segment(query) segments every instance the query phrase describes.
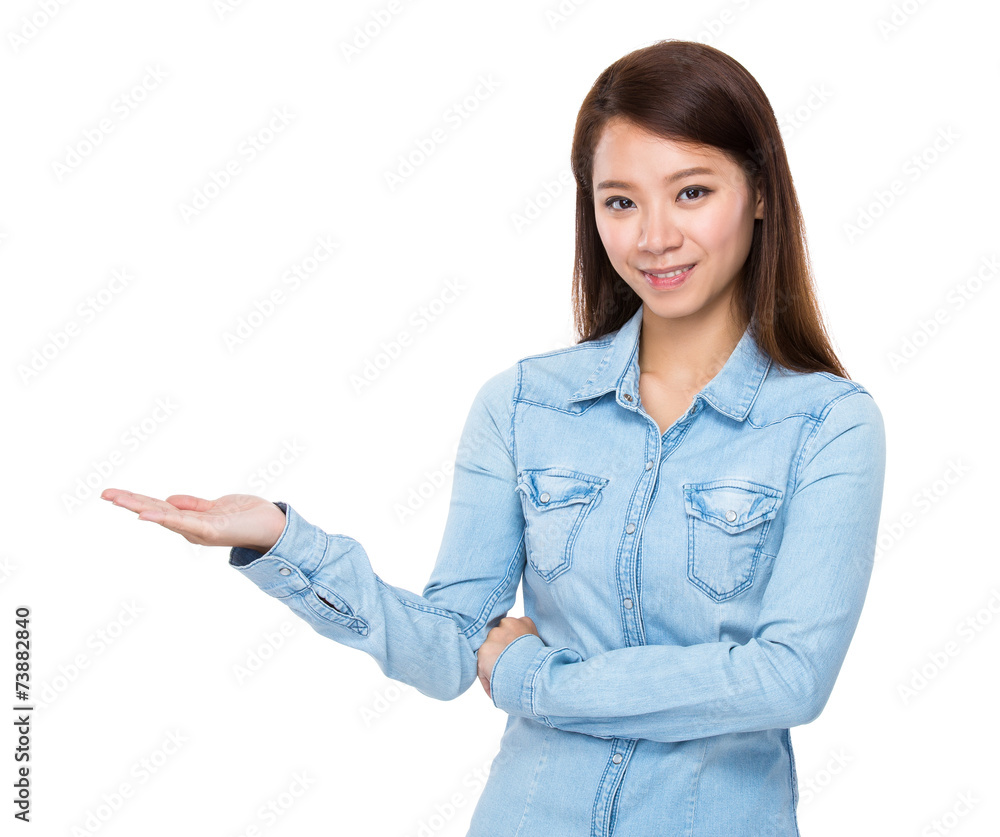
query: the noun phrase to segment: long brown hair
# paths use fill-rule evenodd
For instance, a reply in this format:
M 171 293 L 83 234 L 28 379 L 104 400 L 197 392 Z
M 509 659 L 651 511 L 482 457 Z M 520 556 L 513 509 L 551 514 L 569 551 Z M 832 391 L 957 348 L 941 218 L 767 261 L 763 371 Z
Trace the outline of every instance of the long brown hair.
M 607 122 L 616 116 L 669 140 L 711 146 L 721 151 L 742 168 L 750 186 L 764 196 L 764 218 L 755 220 L 751 246 L 735 301 L 744 322 L 748 322 L 756 342 L 777 364 L 798 372 L 823 371 L 849 378 L 832 348 L 822 320 L 813 284 L 803 221 L 778 124 L 766 95 L 751 74 L 734 59 L 712 46 L 690 41 L 662 40 L 621 57 L 601 73 L 583 101 L 576 121 L 570 162 L 577 185 L 575 260 L 572 293 L 577 342 L 596 339 L 622 326 L 637 310 L 642 301 L 614 269 L 605 250 L 596 225 L 592 179 L 595 148 Z

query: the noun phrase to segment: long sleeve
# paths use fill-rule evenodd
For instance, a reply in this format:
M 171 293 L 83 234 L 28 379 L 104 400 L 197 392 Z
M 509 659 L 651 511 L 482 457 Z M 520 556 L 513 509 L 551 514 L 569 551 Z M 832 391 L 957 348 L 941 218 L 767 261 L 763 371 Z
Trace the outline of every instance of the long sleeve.
M 386 583 L 374 571 L 360 542 L 343 534 L 329 534 L 302 518 L 291 506 L 282 503 L 287 519 L 280 538 L 266 554 L 243 548 L 231 548 L 229 563 L 265 592 L 281 601 L 323 636 L 370 654 L 388 677 L 410 684 L 428 696 L 448 701 L 464 692 L 477 679 L 477 649 L 513 604 L 524 565 L 524 521 L 511 454 L 512 396 L 517 368 L 513 366 L 487 380 L 475 396 L 462 432 L 456 455 L 451 499 L 440 550 L 429 580 L 420 595 Z
M 800 725 L 815 719 L 826 705 L 859 619 L 871 575 L 882 499 L 886 456 L 884 425 L 880 411 L 868 391 L 854 390 L 834 401 L 819 419 L 799 455 L 793 491 L 789 497 L 784 533 L 751 639 L 743 645 L 729 641 L 684 646 L 646 645 L 617 649 L 585 659 L 570 647 L 548 647 L 535 635 L 518 636 L 499 656 L 490 675 L 493 703 L 510 714 L 534 718 L 550 726 L 604 738 L 641 738 L 666 742 Z

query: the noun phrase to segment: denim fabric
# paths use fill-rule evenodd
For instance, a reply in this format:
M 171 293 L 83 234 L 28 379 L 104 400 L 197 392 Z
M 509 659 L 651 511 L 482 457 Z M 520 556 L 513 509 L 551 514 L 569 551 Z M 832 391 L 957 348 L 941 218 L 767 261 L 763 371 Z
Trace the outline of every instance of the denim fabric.
M 826 704 L 858 622 L 872 570 L 885 473 L 885 436 L 881 412 L 863 385 L 826 373 L 792 373 L 771 363 L 747 329 L 722 368 L 663 435 L 640 403 L 638 351 L 642 307 L 623 327 L 601 339 L 524 358 L 486 380 L 472 403 L 458 447 L 450 506 L 438 560 L 421 595 L 390 585 L 374 573 L 362 544 L 346 535 L 325 533 L 283 502 L 287 526 L 269 553 L 233 548 L 229 563 L 326 637 L 371 654 L 385 674 L 445 701 L 478 684 L 476 651 L 522 590 L 524 610 L 541 634 L 518 637 L 503 650 L 492 669 L 492 701 L 510 717 L 472 820 L 469 837 L 625 836 L 756 837 L 796 835 L 798 790 L 789 728 L 815 720 Z

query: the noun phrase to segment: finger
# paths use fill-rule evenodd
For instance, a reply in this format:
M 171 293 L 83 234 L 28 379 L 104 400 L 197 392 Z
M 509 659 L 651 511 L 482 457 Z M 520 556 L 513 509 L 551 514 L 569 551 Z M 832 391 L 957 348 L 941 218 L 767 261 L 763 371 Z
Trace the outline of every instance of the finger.
M 101 492 L 100 498 L 106 500 L 114 502 L 116 498 L 123 495 L 131 493 L 123 489 L 112 488 L 108 488 Z
M 214 542 L 215 529 L 199 513 L 178 509 L 167 503 L 163 503 L 162 507 L 143 510 L 139 516 L 140 520 L 155 522 L 167 529 L 182 535 L 190 541 L 203 544 L 210 544 Z
M 181 510 L 188 510 L 202 512 L 211 510 L 214 505 L 214 501 L 209 500 L 191 495 L 181 494 L 177 494 L 166 497 L 166 502 Z
M 116 492 L 114 496 L 105 499 L 110 499 L 114 504 L 138 513 L 150 510 L 173 507 L 161 500 L 151 497 L 124 490 L 118 490 L 110 489 Z

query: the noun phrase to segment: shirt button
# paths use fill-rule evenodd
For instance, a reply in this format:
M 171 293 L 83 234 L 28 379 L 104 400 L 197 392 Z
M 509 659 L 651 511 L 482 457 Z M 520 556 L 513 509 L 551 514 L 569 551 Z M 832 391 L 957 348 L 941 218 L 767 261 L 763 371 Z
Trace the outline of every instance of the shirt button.
M 626 526 L 625 530 L 627 534 L 630 534 L 634 532 L 636 528 L 634 524 L 630 523 Z
M 653 467 L 653 461 L 651 460 L 647 462 L 645 466 L 645 470 L 651 470 Z
M 629 598 L 625 598 L 623 602 L 623 606 L 627 609 L 631 609 L 633 605 L 633 601 Z
M 621 763 L 622 759 L 622 755 L 619 753 L 615 753 L 612 759 L 613 763 L 617 765 L 617 764 Z
M 539 498 L 542 503 L 546 503 L 549 502 L 550 498 L 550 494 L 546 492 L 547 493 L 542 493 Z
M 726 517 L 727 521 L 731 522 L 735 521 L 737 517 L 737 513 L 733 510 L 726 511 Z
M 631 402 L 633 399 L 632 395 L 628 393 L 626 393 L 622 395 L 625 401 Z
M 282 576 L 287 576 L 291 574 L 291 570 L 290 569 L 286 567 L 281 567 L 283 568 L 279 569 L 279 574 L 284 575 Z

